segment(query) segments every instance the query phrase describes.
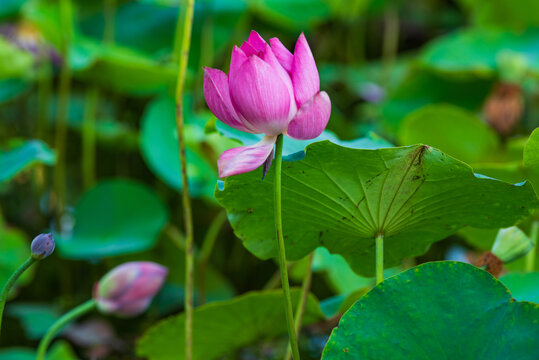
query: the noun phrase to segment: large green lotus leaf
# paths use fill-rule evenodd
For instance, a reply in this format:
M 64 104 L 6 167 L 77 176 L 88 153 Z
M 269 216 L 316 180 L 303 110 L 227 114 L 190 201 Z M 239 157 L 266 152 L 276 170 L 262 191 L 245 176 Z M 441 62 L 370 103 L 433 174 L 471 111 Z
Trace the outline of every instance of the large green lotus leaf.
M 536 53 L 539 45 L 539 29 L 530 29 L 524 32 L 515 33 L 497 29 L 488 29 L 470 28 L 436 40 L 425 49 L 419 58 L 426 65 L 440 71 L 462 74 L 466 73 L 481 76 L 493 76 L 498 67 L 498 63 L 501 54 L 510 52 L 522 55 L 526 59 L 527 67 L 535 73 L 539 75 L 539 58 Z
M 416 69 L 408 74 L 407 78 L 393 91 L 389 94 L 387 100 L 382 104 L 381 111 L 383 123 L 387 130 L 397 134 L 403 118 L 410 113 L 417 109 L 429 104 L 443 103 L 450 104 L 461 107 L 468 110 L 474 111 L 480 108 L 483 104 L 484 100 L 491 90 L 494 82 L 490 79 L 482 79 L 466 77 L 445 77 L 439 74 L 427 71 L 420 71 Z
M 493 0 L 489 1 L 477 0 L 457 0 L 469 13 L 473 23 L 477 25 L 486 27 L 490 26 L 494 27 L 511 28 L 516 30 L 539 26 L 539 2 L 532 0 Z
M 464 227 L 456 233 L 461 237 L 464 238 L 467 243 L 471 245 L 476 249 L 484 251 L 490 251 L 496 239 L 497 234 L 499 229 L 495 228 L 487 229 L 481 229 L 470 227 Z
M 0 182 L 10 180 L 20 172 L 36 164 L 40 164 L 53 165 L 56 160 L 55 152 L 44 143 L 38 140 L 29 140 L 11 150 L 4 152 L 0 152 Z
M 176 80 L 177 69 L 173 64 L 161 63 L 140 52 L 115 45 L 104 45 L 88 38 L 78 37 L 70 54 L 72 66 L 75 71 L 74 76 L 83 80 L 106 87 L 116 91 L 133 95 L 148 95 L 167 90 L 173 85 Z
M 78 358 L 71 347 L 67 342 L 61 340 L 56 342 L 52 345 L 45 358 L 47 360 L 78 360 Z M 36 360 L 36 354 L 34 349 L 25 348 L 19 347 L 0 349 L 0 360 Z
M 397 266 L 403 258 L 423 254 L 433 242 L 441 240 L 467 225 L 482 228 L 510 226 L 529 215 L 532 210 L 539 206 L 539 202 L 529 184 L 512 185 L 497 180 L 474 175 L 469 166 L 434 149 L 424 145 L 373 150 L 350 149 L 324 141 L 308 145 L 304 159 L 283 163 L 282 187 L 284 230 L 287 255 L 292 260 L 301 258 L 320 245 L 332 252 L 341 254 L 358 274 L 372 276 L 375 262 L 374 239 L 378 232 L 385 236 L 384 262 L 386 267 Z M 215 195 L 219 203 L 225 208 L 236 235 L 243 241 L 246 248 L 258 257 L 265 259 L 277 256 L 273 208 L 273 166 L 263 181 L 257 171 L 227 178 L 222 189 L 217 187 Z
M 85 193 L 75 208 L 75 225 L 71 234 L 59 234 L 55 235 L 58 247 L 62 256 L 72 259 L 93 259 L 139 252 L 153 247 L 160 232 L 168 220 L 168 212 L 162 201 L 152 190 L 141 184 L 131 181 L 118 179 L 114 180 L 103 181 Z
M 6 311 L 6 314 L 19 319 L 25 331 L 27 338 L 33 340 L 39 340 L 44 336 L 46 332 L 55 322 L 61 315 L 59 311 L 51 305 L 34 303 L 24 303 L 16 302 L 18 303 L 8 304 Z
M 343 317 L 332 333 L 322 356 L 323 360 L 344 359 L 408 359 L 423 360 L 440 359 L 483 360 L 509 359 L 530 360 L 539 358 L 539 349 L 536 345 L 539 334 L 539 307 L 532 303 L 515 301 L 507 289 L 491 275 L 469 264 L 444 261 L 423 264 L 386 280 L 356 302 Z
M 31 73 L 33 62 L 31 55 L 25 51 L 18 48 L 2 37 L 0 37 L 0 52 L 2 55 L 0 58 L 0 80 L 18 77 L 24 77 Z
M 497 136 L 493 130 L 472 113 L 458 107 L 451 105 L 436 104 L 423 107 L 406 116 L 403 121 L 399 133 L 399 137 L 401 145 L 408 145 L 422 143 L 438 148 L 448 154 L 468 163 L 489 159 L 497 150 L 499 141 Z
M 539 303 L 539 272 L 532 272 L 528 273 L 510 273 L 500 277 L 500 281 L 509 289 L 512 295 L 516 300 L 523 301 L 527 301 L 537 303 Z
M 532 133 L 529 138 L 524 149 L 523 160 L 524 166 L 526 170 L 528 178 L 533 185 L 535 190 L 538 195 L 539 193 L 539 128 L 536 128 Z
M 27 260 L 30 255 L 30 246 L 24 233 L 17 229 L 7 227 L 0 218 L 0 246 L 0 286 L 3 287 L 15 270 Z M 22 285 L 26 284 L 30 281 L 33 274 L 33 270 L 32 268 L 23 273 L 17 282 L 17 285 Z
M 251 292 L 227 301 L 215 302 L 198 307 L 194 313 L 193 337 L 194 341 L 194 360 L 208 360 L 217 359 L 226 354 L 261 339 L 273 337 L 286 333 L 285 315 L 281 290 L 261 292 Z M 151 360 L 180 360 L 185 359 L 184 337 L 185 321 L 185 315 L 181 314 L 167 319 L 148 330 L 139 341 L 137 345 L 137 355 Z M 309 295 L 302 323 L 306 325 L 325 319 L 314 296 Z M 293 289 L 291 292 L 293 304 L 297 303 L 301 294 L 300 289 Z
M 140 147 L 143 157 L 152 171 L 169 185 L 176 189 L 181 190 L 182 184 L 179 155 L 177 129 L 175 120 L 176 108 L 173 98 L 167 97 L 160 97 L 150 103 L 143 116 Z M 204 138 L 200 136 L 204 134 L 203 127 L 206 119 L 195 118 L 194 114 L 186 112 L 186 132 L 188 171 L 190 190 L 191 194 L 196 197 L 203 196 L 211 196 L 217 180 L 217 171 L 199 152 L 194 150 L 195 145 L 203 142 Z

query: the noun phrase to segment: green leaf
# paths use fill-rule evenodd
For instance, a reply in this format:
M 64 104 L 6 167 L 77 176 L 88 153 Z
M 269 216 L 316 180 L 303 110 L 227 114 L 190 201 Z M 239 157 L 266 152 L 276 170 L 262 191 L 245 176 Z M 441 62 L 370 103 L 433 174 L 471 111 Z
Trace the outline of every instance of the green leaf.
M 268 21 L 273 22 L 278 25 L 300 30 L 307 29 L 325 20 L 330 15 L 330 10 L 323 0 L 247 0 L 247 3 L 251 10 Z
M 461 107 L 468 110 L 477 110 L 482 106 L 485 98 L 491 90 L 493 83 L 491 79 L 466 78 L 458 77 L 444 77 L 438 74 L 432 72 L 415 70 L 409 73 L 406 79 L 394 91 L 389 94 L 388 98 L 382 105 L 381 112 L 383 123 L 387 130 L 392 132 L 397 133 L 403 118 L 408 114 L 417 109 L 429 104 L 442 103 L 450 104 Z
M 61 340 L 54 343 L 51 348 L 47 353 L 46 360 L 78 360 L 78 358 L 71 347 L 67 342 Z M 0 360 L 35 360 L 36 358 L 35 350 L 27 348 L 17 347 L 0 350 Z
M 0 52 L 2 55 L 0 58 L 0 80 L 18 77 L 23 77 L 28 75 L 32 71 L 33 59 L 29 53 L 20 49 L 6 40 L 4 37 L 0 37 Z
M 38 140 L 30 140 L 23 143 L 23 144 L 11 150 L 4 152 L 0 152 L 0 182 L 9 180 L 16 176 L 20 172 L 38 163 L 49 165 L 54 165 L 56 158 L 54 151 L 49 148 L 46 144 Z
M 177 129 L 175 119 L 176 108 L 173 98 L 161 97 L 150 103 L 143 116 L 140 147 L 143 157 L 152 171 L 169 185 L 177 190 L 181 190 L 182 184 L 179 155 Z M 217 179 L 216 169 L 193 149 L 192 143 L 187 143 L 186 156 L 188 163 L 188 170 L 190 191 L 193 196 L 198 197 L 205 195 L 209 197 L 212 193 Z M 191 114 L 185 114 L 188 122 L 185 128 L 186 140 L 197 143 L 202 143 L 203 139 L 199 142 L 195 140 L 199 134 L 203 135 L 204 120 L 196 118 Z
M 17 229 L 8 227 L 4 225 L 2 219 L 0 218 L 0 246 L 0 283 L 2 287 L 8 280 L 15 270 L 19 268 L 30 255 L 30 246 L 24 233 Z M 33 269 L 31 268 L 24 272 L 15 285 L 23 285 L 28 283 L 33 275 Z
M 524 166 L 528 175 L 528 179 L 532 184 L 535 190 L 536 194 L 539 194 L 539 128 L 536 128 L 532 133 L 529 138 L 526 144 L 524 149 L 523 160 Z
M 529 273 L 511 273 L 503 276 L 499 279 L 510 291 L 512 295 L 516 300 L 521 301 L 527 301 L 537 303 L 539 303 L 539 272 L 533 272 Z
M 459 74 L 471 74 L 483 77 L 492 77 L 499 68 L 499 61 L 508 53 L 518 54 L 524 57 L 528 69 L 539 75 L 539 59 L 536 55 L 536 49 L 539 44 L 539 29 L 530 29 L 524 32 L 511 32 L 499 29 L 486 29 L 472 28 L 457 32 L 436 40 L 432 44 L 428 45 L 421 55 L 420 60 L 427 66 L 440 71 Z
M 212 303 L 198 307 L 194 313 L 194 360 L 208 360 L 217 359 L 226 354 L 261 339 L 273 337 L 286 333 L 285 317 L 281 290 L 262 292 L 251 292 L 231 300 Z M 184 341 L 178 340 L 184 338 L 185 320 L 185 315 L 181 314 L 167 319 L 148 330 L 139 341 L 137 345 L 137 355 L 152 360 L 180 360 L 185 359 Z M 324 319 L 317 300 L 314 296 L 310 295 L 307 302 L 303 320 L 303 324 L 307 325 Z M 301 291 L 294 288 L 291 292 L 293 304 L 298 302 Z
M 490 251 L 494 243 L 497 236 L 498 230 L 497 228 L 485 229 L 481 229 L 470 227 L 465 227 L 458 231 L 458 235 L 466 240 L 467 243 L 471 245 L 476 249 L 484 251 Z
M 93 259 L 139 252 L 153 247 L 160 232 L 168 220 L 168 213 L 163 203 L 152 190 L 138 183 L 129 180 L 109 180 L 100 183 L 85 193 L 75 208 L 75 225 L 71 235 L 55 234 L 58 247 L 62 256 L 72 259 Z
M 282 179 L 284 231 L 287 255 L 290 260 L 300 259 L 318 246 L 325 246 L 330 252 L 341 254 L 359 275 L 373 276 L 374 269 L 374 238 L 377 233 L 384 233 L 384 261 L 386 268 L 398 265 L 403 258 L 423 254 L 431 243 L 441 240 L 467 225 L 482 228 L 509 226 L 529 215 L 539 204 L 529 184 L 512 185 L 496 180 L 474 175 L 469 166 L 425 145 L 373 150 L 349 149 L 324 141 L 308 145 L 304 160 L 284 162 Z M 226 178 L 224 189 L 216 188 L 215 197 L 226 210 L 235 234 L 243 241 L 246 248 L 260 258 L 266 259 L 277 256 L 273 211 L 273 167 L 262 181 L 257 171 Z
M 18 318 L 21 322 L 25 331 L 27 338 L 31 340 L 39 340 L 54 323 L 59 318 L 61 314 L 58 310 L 51 306 L 46 304 L 22 303 L 15 303 L 13 304 L 8 304 L 6 311 L 7 315 Z
M 476 162 L 488 159 L 498 150 L 498 137 L 492 129 L 472 113 L 452 105 L 436 104 L 423 107 L 406 116 L 402 123 L 399 134 L 400 144 L 405 145 L 423 143 L 437 148 L 450 155 L 466 162 Z
M 384 281 L 364 296 L 342 317 L 338 327 L 334 329 L 324 350 L 322 359 L 396 359 L 441 359 L 482 360 L 511 359 L 530 360 L 539 358 L 539 348 L 535 346 L 539 335 L 539 307 L 535 304 L 524 302 L 515 302 L 508 290 L 490 274 L 471 265 L 457 262 L 433 262 L 418 266 Z
M 459 0 L 458 2 L 469 11 L 473 23 L 480 26 L 487 26 L 518 29 L 525 29 L 529 27 L 539 26 L 539 2 L 532 0 L 493 0 L 489 1 L 475 0 Z
M 30 88 L 30 84 L 26 81 L 21 79 L 9 79 L 0 81 L 0 104 L 10 101 L 14 99 L 21 94 L 26 91 Z

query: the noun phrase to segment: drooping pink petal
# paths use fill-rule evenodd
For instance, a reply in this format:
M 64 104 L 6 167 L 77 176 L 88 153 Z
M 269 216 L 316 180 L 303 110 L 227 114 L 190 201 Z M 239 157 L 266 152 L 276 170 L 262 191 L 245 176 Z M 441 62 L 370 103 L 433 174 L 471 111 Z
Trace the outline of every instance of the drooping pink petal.
M 257 56 L 250 56 L 240 67 L 237 71 L 233 71 L 230 75 L 229 81 L 231 100 L 234 107 L 244 119 L 246 125 L 258 132 L 270 135 L 277 135 L 282 133 L 286 128 L 289 122 L 290 104 L 290 98 L 287 87 L 276 71 L 272 67 Z
M 269 40 L 272 50 L 282 67 L 289 73 L 293 72 L 292 71 L 293 58 L 294 58 L 293 54 L 285 47 L 279 39 L 275 37 Z
M 327 125 L 331 111 L 331 102 L 329 96 L 324 90 L 316 94 L 299 109 L 295 118 L 291 121 L 287 130 L 287 135 L 295 139 L 304 140 L 312 139 L 320 135 Z
M 220 157 L 218 161 L 219 177 L 222 178 L 243 173 L 249 172 L 256 169 L 261 166 L 272 152 L 277 136 L 265 136 L 261 141 L 254 145 L 245 147 L 232 148 L 224 152 Z
M 236 112 L 231 102 L 229 89 L 228 78 L 225 73 L 217 69 L 208 68 L 204 68 L 204 95 L 209 108 L 216 117 L 224 123 L 232 127 L 245 132 L 254 133 L 254 131 L 247 127 Z
M 294 56 L 292 67 L 292 81 L 297 105 L 300 107 L 320 90 L 320 83 L 319 76 L 315 61 L 303 32 L 299 37 L 295 47 Z
M 297 107 L 295 101 L 294 95 L 294 91 L 291 79 L 289 75 L 285 69 L 281 65 L 278 60 L 275 56 L 270 46 L 267 43 L 264 50 L 261 54 L 261 58 L 273 68 L 277 73 L 283 82 L 286 86 L 290 97 L 290 103 L 289 120 L 291 120 L 295 115 L 297 111 Z

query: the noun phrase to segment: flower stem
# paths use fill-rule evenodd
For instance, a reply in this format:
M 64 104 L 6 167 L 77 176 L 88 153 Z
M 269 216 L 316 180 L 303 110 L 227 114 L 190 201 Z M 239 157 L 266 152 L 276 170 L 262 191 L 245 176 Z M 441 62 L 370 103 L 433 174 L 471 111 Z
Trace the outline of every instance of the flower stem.
M 97 87 L 93 86 L 86 92 L 85 109 L 82 126 L 82 164 L 83 184 L 85 189 L 92 187 L 95 182 L 95 140 L 96 112 L 99 101 L 99 91 Z
M 535 268 L 535 264 L 537 249 L 537 243 L 539 240 L 539 221 L 533 221 L 531 229 L 530 238 L 534 244 L 534 247 L 526 254 L 525 261 L 525 268 L 527 272 L 533 272 Z
M 383 253 L 383 235 L 379 233 L 376 237 L 376 284 L 380 283 L 384 280 L 383 275 L 384 266 L 383 261 L 384 254 Z
M 281 274 L 281 280 L 284 298 L 285 312 L 289 337 L 290 345 L 292 352 L 293 359 L 298 360 L 300 359 L 294 323 L 293 309 L 290 292 L 286 259 L 285 245 L 284 242 L 282 222 L 281 193 L 281 181 L 282 159 L 283 136 L 279 135 L 276 142 L 275 159 L 274 203 L 276 232 L 278 242 L 279 256 L 279 262 Z
M 308 257 L 308 266 L 306 272 L 302 281 L 302 285 L 301 296 L 296 309 L 295 322 L 295 329 L 296 335 L 298 338 L 302 326 L 303 316 L 308 298 L 311 286 L 312 276 L 312 265 L 314 254 L 313 250 Z M 290 360 L 291 358 L 291 348 L 289 345 L 285 359 Z
M 0 331 L 2 322 L 4 308 L 10 291 L 13 286 L 19 277 L 29 268 L 37 261 L 34 257 L 30 256 L 10 277 L 4 286 L 0 295 Z
M 37 355 L 36 360 L 44 360 L 46 355 L 47 349 L 49 345 L 57 333 L 59 331 L 65 326 L 77 318 L 85 314 L 90 311 L 96 306 L 95 300 L 91 299 L 78 306 L 62 316 L 47 330 L 47 332 L 41 340 L 38 347 Z
M 185 277 L 185 313 L 186 317 L 185 326 L 185 342 L 186 360 L 193 360 L 193 326 L 194 298 L 194 232 L 187 171 L 186 149 L 184 137 L 183 101 L 184 87 L 188 63 L 194 10 L 194 0 L 188 0 L 183 21 L 183 28 L 181 46 L 181 50 L 179 54 L 179 64 L 178 77 L 176 91 L 176 120 L 178 136 L 180 160 L 180 164 L 182 179 L 182 196 L 183 204 L 186 248 L 185 255 Z M 175 48 L 178 43 L 179 36 L 179 32 L 176 30 Z M 178 24 L 180 21 L 180 16 L 178 16 Z

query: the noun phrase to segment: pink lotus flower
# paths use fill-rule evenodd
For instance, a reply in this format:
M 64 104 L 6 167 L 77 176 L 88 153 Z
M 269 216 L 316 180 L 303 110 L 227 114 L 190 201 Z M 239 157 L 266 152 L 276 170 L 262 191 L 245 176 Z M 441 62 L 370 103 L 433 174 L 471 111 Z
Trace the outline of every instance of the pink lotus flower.
M 163 285 L 166 276 L 168 272 L 167 268 L 152 262 L 129 262 L 116 267 L 107 273 L 96 285 L 94 289 L 94 299 L 99 310 L 104 313 L 126 317 L 135 316 L 145 311 L 153 298 Z
M 218 119 L 235 129 L 254 134 L 265 134 L 264 138 L 255 145 L 230 149 L 223 153 L 218 162 L 219 174 L 221 178 L 251 171 L 266 163 L 264 169 L 269 168 L 273 155 L 274 145 L 279 135 L 284 134 L 292 138 L 303 140 L 312 139 L 320 135 L 327 125 L 331 110 L 331 102 L 326 92 L 320 90 L 319 74 L 311 51 L 303 33 L 299 37 L 293 54 L 276 38 L 270 39 L 269 44 L 256 32 L 252 31 L 247 42 L 233 49 L 228 77 L 219 69 L 205 68 L 204 83 L 204 93 L 208 106 Z

